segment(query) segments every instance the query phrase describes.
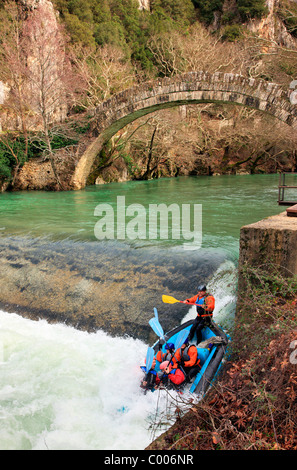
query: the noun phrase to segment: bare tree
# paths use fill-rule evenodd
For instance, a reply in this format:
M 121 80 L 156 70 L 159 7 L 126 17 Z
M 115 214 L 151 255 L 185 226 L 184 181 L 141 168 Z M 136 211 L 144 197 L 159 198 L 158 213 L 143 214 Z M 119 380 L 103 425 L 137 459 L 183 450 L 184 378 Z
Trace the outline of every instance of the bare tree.
M 29 131 L 33 133 L 35 142 L 39 134 L 45 157 L 49 159 L 58 186 L 63 190 L 63 185 L 60 179 L 56 164 L 52 141 L 54 130 L 54 124 L 61 123 L 65 120 L 69 103 L 72 101 L 76 86 L 75 81 L 66 52 L 66 35 L 62 27 L 57 21 L 56 13 L 50 2 L 40 3 L 26 12 L 15 2 L 7 3 L 1 14 L 5 16 L 1 25 L 2 39 L 0 48 L 1 60 L 1 66 L 0 79 L 9 86 L 9 98 L 5 101 L 5 105 L 16 116 L 25 140 L 25 152 L 28 153 Z M 12 149 L 5 136 L 5 146 Z M 2 141 L 4 137 L 2 133 Z
M 50 161 L 54 175 L 60 188 L 63 188 L 56 166 L 54 153 L 52 145 L 52 138 L 51 129 L 53 124 L 64 120 L 67 112 L 67 106 L 70 95 L 69 81 L 72 75 L 70 67 L 70 63 L 67 57 L 65 49 L 65 36 L 60 26 L 57 22 L 54 12 L 49 11 L 42 3 L 36 9 L 31 12 L 23 27 L 23 37 L 24 51 L 27 61 L 27 84 L 30 90 L 31 102 L 32 111 L 36 114 L 36 127 L 40 124 L 46 148 L 46 154 Z
M 241 73 L 244 66 L 249 60 L 245 57 L 243 44 L 240 47 L 236 44 L 222 42 L 220 37 L 213 35 L 199 23 L 192 26 L 187 34 L 177 31 L 163 34 L 162 36 L 153 36 L 149 44 L 149 48 L 155 59 L 157 65 L 164 75 L 171 76 L 185 72 L 201 70 L 212 73 L 218 71 Z
M 78 97 L 78 104 L 87 109 L 95 107 L 113 94 L 121 91 L 132 86 L 135 80 L 132 66 L 125 56 L 123 50 L 110 45 L 105 45 L 95 51 L 91 48 L 87 50 L 81 46 L 76 46 L 72 52 L 72 59 L 77 69 L 78 76 L 80 77 L 81 89 L 82 93 Z
M 0 46 L 1 67 L 0 78 L 6 85 L 9 91 L 8 96 L 3 107 L 10 113 L 17 118 L 16 127 L 20 127 L 25 142 L 25 146 L 23 159 L 26 160 L 28 153 L 28 111 L 29 107 L 28 96 L 26 86 L 27 66 L 25 58 L 23 54 L 23 45 L 22 32 L 23 22 L 18 5 L 14 2 L 6 3 L 4 8 L 1 12 L 1 34 L 2 38 Z M 9 151 L 15 160 L 16 164 L 13 173 L 13 183 L 15 179 L 21 163 L 19 156 L 15 151 L 13 143 L 20 134 L 15 131 L 11 140 L 6 132 L 0 133 L 0 139 L 2 143 Z

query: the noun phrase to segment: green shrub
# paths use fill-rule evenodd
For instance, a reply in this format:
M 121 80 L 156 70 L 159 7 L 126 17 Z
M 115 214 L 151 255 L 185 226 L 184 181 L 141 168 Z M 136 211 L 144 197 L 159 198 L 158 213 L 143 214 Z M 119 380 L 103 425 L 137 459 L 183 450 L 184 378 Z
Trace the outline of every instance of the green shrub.
M 18 163 L 20 167 L 24 164 L 27 159 L 25 139 L 21 135 L 16 137 L 12 134 L 11 136 L 3 135 L 3 140 L 0 140 L 0 181 L 10 181 L 12 177 L 14 169 Z M 17 163 L 16 159 L 14 155 L 16 155 L 18 159 Z
M 120 46 L 124 50 L 125 54 L 145 70 L 153 69 L 153 58 L 147 45 L 151 35 L 158 34 L 176 28 L 180 30 L 186 28 L 195 21 L 196 15 L 192 0 L 155 0 L 151 2 L 150 11 L 140 10 L 138 0 L 54 0 L 55 5 L 58 10 L 73 43 L 81 43 L 86 46 L 99 47 L 109 44 Z
M 12 165 L 10 159 L 6 156 L 1 153 L 1 148 L 0 151 L 0 181 L 3 181 L 10 180 L 10 179 L 12 175 Z
M 242 34 L 242 30 L 240 25 L 234 24 L 232 25 L 228 25 L 223 29 L 222 34 L 222 40 L 227 41 L 233 42 L 240 38 Z
M 265 0 L 238 0 L 237 3 L 237 7 L 242 20 L 245 21 L 251 18 L 262 18 L 266 13 L 267 15 L 268 11 Z
M 199 13 L 199 19 L 203 22 L 208 25 L 212 23 L 214 19 L 214 13 L 217 12 L 222 12 L 222 10 L 224 2 L 223 0 L 193 0 L 193 2 Z

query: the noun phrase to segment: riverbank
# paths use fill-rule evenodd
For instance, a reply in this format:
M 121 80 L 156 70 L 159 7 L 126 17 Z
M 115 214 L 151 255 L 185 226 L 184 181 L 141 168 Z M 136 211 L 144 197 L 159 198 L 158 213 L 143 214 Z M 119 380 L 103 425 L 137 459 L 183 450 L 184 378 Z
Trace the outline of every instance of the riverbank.
M 206 104 L 202 105 L 190 105 L 154 112 L 149 119 L 143 117 L 125 127 L 125 131 L 120 131 L 102 150 L 95 159 L 87 179 L 87 184 L 104 184 L 112 182 L 143 181 L 165 177 L 190 176 L 198 176 L 266 174 L 295 171 L 296 165 L 295 146 L 289 127 L 268 116 L 256 115 L 254 109 L 245 115 L 240 108 L 232 105 Z M 79 160 L 79 155 L 91 145 L 96 136 L 89 115 L 71 116 L 71 121 L 76 132 L 72 136 L 72 141 L 65 141 L 66 147 L 58 147 L 55 154 L 56 176 L 49 160 L 41 153 L 29 158 L 19 169 L 11 186 L 9 179 L 0 179 L 0 190 L 41 190 L 58 191 L 71 189 L 72 179 Z M 57 174 L 61 185 L 57 181 Z

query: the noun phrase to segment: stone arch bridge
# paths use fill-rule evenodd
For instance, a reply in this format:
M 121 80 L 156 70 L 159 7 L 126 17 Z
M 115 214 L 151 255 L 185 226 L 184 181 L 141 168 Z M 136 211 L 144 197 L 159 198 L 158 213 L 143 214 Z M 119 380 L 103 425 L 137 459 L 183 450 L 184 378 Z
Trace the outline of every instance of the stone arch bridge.
M 142 116 L 161 109 L 187 104 L 208 103 L 212 102 L 219 103 L 232 103 L 254 108 L 274 116 L 297 130 L 297 106 L 291 103 L 287 94 L 279 85 L 261 80 L 246 78 L 237 74 L 225 73 L 191 72 L 170 78 L 158 79 L 124 91 L 113 96 L 99 105 L 94 112 L 94 140 L 81 156 L 77 164 L 72 179 L 72 189 L 81 189 L 85 187 L 87 179 L 90 173 L 95 159 L 104 144 L 123 127 Z

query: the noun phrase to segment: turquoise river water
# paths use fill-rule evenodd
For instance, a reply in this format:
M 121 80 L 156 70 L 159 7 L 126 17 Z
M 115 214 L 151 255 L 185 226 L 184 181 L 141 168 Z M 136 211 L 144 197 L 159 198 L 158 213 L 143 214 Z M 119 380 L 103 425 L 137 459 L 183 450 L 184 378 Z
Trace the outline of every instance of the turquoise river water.
M 155 435 L 165 429 L 161 427 L 155 430 L 155 424 L 168 409 L 168 397 L 155 393 L 144 395 L 139 388 L 140 368 L 148 346 L 143 339 L 129 336 L 113 337 L 107 331 L 85 332 L 63 324 L 49 324 L 45 320 L 33 321 L 13 313 L 0 311 L 0 449 L 82 449 L 123 450 L 144 449 Z M 149 237 L 148 219 L 138 219 L 142 237 L 115 238 L 109 242 L 97 240 L 95 228 L 99 218 L 94 209 L 104 203 L 119 217 L 118 197 L 124 197 L 126 207 L 136 204 L 148 212 L 150 204 L 181 205 L 202 205 L 202 244 L 190 247 L 194 255 L 199 250 L 201 263 L 211 257 L 221 260 L 210 276 L 209 287 L 216 297 L 214 319 L 227 328 L 231 321 L 236 302 L 236 268 L 238 257 L 240 227 L 285 210 L 277 204 L 278 175 L 245 175 L 241 176 L 188 177 L 140 182 L 115 183 L 96 187 L 92 186 L 77 192 L 26 192 L 4 193 L 0 195 L 0 240 L 17 240 L 19 236 L 31 239 L 105 244 L 106 250 L 112 251 L 115 245 L 122 246 L 136 257 L 144 254 L 148 248 L 161 256 L 167 253 L 173 260 L 176 252 L 181 256 L 184 238 Z M 190 309 L 184 319 L 194 318 L 196 312 Z M 123 233 L 123 226 L 118 225 L 119 233 Z M 136 233 L 135 223 L 131 233 Z

